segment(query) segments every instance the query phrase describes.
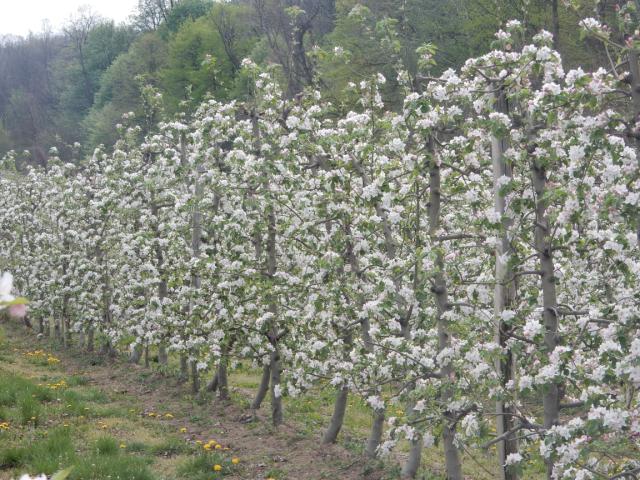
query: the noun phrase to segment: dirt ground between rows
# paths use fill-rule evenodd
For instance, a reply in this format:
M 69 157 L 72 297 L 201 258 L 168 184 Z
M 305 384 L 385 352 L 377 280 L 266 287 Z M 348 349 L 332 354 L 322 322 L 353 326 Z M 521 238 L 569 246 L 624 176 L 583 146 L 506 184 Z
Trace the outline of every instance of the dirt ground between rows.
M 60 369 L 68 375 L 82 375 L 88 380 L 90 385 L 102 391 L 111 398 L 134 397 L 139 408 L 145 412 L 171 412 L 176 430 L 187 428 L 188 433 L 184 435 L 186 441 L 213 439 L 230 447 L 234 454 L 242 459 L 242 472 L 225 478 L 234 479 L 265 479 L 268 471 L 276 469 L 281 472 L 280 477 L 292 480 L 316 480 L 325 479 L 348 480 L 377 480 L 381 478 L 380 473 L 366 473 L 366 459 L 349 451 L 338 445 L 320 445 L 321 431 L 311 437 L 303 435 L 290 420 L 275 431 L 269 421 L 268 405 L 264 406 L 256 421 L 246 424 L 247 411 L 234 403 L 217 401 L 198 404 L 188 392 L 190 386 L 178 383 L 175 378 L 151 371 L 141 366 L 129 364 L 121 359 L 106 360 L 90 366 L 87 356 L 78 351 L 57 349 L 55 353 L 61 360 Z M 7 338 L 13 347 L 26 349 L 46 348 L 47 340 L 40 339 L 14 325 L 5 327 Z

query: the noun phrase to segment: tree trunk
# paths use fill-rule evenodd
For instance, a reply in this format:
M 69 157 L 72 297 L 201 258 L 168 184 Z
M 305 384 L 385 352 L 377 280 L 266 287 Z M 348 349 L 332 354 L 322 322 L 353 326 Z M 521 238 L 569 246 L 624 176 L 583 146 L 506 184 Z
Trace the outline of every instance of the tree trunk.
M 165 344 L 159 344 L 158 349 L 158 361 L 160 365 L 164 365 L 164 366 L 168 365 L 168 355 Z
M 515 287 L 514 274 L 504 256 L 513 254 L 509 241 L 508 234 L 512 224 L 511 220 L 505 219 L 502 224 L 503 231 L 495 253 L 495 284 L 494 297 L 495 341 L 505 353 L 504 357 L 496 359 L 495 366 L 502 388 L 506 391 L 507 385 L 514 379 L 514 359 L 511 351 L 508 346 L 510 328 L 502 320 L 502 313 L 512 305 L 515 295 Z M 506 209 L 505 198 L 499 192 L 500 185 L 499 180 L 502 176 L 512 177 L 511 167 L 506 164 L 503 154 L 508 147 L 506 140 L 493 136 L 492 141 L 492 148 L 494 199 L 494 209 L 502 218 Z M 514 434 L 506 436 L 504 440 L 497 444 L 500 476 L 500 480 L 516 480 L 518 476 L 514 469 L 505 466 L 507 455 L 518 452 L 518 443 Z M 510 431 L 515 425 L 513 408 L 501 399 L 496 402 L 496 435 L 499 437 Z M 495 100 L 495 111 L 506 114 L 508 110 L 504 92 L 500 91 Z
M 629 68 L 631 79 L 631 90 L 633 105 L 633 117 L 632 125 L 640 125 L 640 67 L 638 50 L 631 48 L 628 53 Z M 636 136 L 636 150 L 638 164 L 640 168 L 640 131 L 637 130 L 633 132 Z M 640 244 L 640 210 L 636 217 L 637 239 Z
M 206 387 L 206 391 L 210 392 L 214 392 L 217 390 L 219 382 L 218 377 L 218 372 L 216 369 L 216 372 L 209 382 L 207 383 Z
M 66 322 L 66 308 L 67 310 L 66 304 L 63 308 L 63 313 L 59 323 L 60 323 L 60 333 L 59 331 L 61 342 L 62 340 L 62 346 L 64 350 L 68 347 L 67 343 Z M 67 299 L 65 296 L 64 303 L 67 304 Z
M 137 344 L 131 353 L 130 359 L 130 363 L 138 365 L 140 361 L 143 353 L 143 349 L 141 345 Z
M 186 355 L 184 354 L 180 354 L 180 367 L 179 382 L 182 383 L 187 382 L 189 377 L 188 359 Z
M 70 322 L 67 318 L 65 325 L 65 343 L 68 348 L 71 345 L 72 341 L 72 334 L 71 329 Z
M 558 0 L 551 0 L 552 13 L 553 45 L 555 50 L 559 52 L 560 50 L 560 25 L 558 5 Z
M 166 296 L 167 296 L 168 288 L 167 284 L 163 277 L 164 275 L 164 260 L 161 248 L 158 241 L 156 247 L 156 266 L 159 272 L 158 297 L 161 303 Z M 152 200 L 151 207 L 151 213 L 156 219 L 156 224 L 154 228 L 154 231 L 156 239 L 160 239 L 160 232 L 157 223 L 159 220 L 159 207 L 156 205 L 155 200 Z M 158 361 L 160 365 L 168 365 L 168 356 L 165 345 L 161 342 L 158 348 Z
M 271 355 L 271 398 L 272 420 L 274 426 L 277 427 L 283 423 L 283 419 L 282 396 L 281 391 L 276 393 L 276 387 L 280 387 L 281 375 L 281 362 L 278 350 L 275 350 Z
M 263 366 L 263 372 L 260 385 L 257 392 L 255 397 L 251 405 L 251 409 L 255 411 L 259 409 L 269 389 L 271 374 L 271 364 Z
M 444 267 L 444 259 L 442 251 L 438 249 L 436 253 L 434 283 L 432 290 L 436 298 L 437 310 L 437 321 L 438 343 L 440 352 L 451 347 L 448 321 L 445 315 L 448 309 L 448 293 Z M 431 161 L 429 174 L 430 190 L 430 198 L 428 207 L 429 225 L 429 234 L 431 241 L 435 243 L 440 222 L 441 202 L 441 172 L 436 160 L 436 154 L 433 150 L 433 141 L 431 141 L 430 149 L 434 155 Z M 462 470 L 459 453 L 454 443 L 455 430 L 454 423 L 454 412 L 445 411 L 444 416 L 443 441 L 447 480 L 463 480 Z M 453 399 L 453 389 L 449 382 L 456 376 L 450 362 L 441 367 L 442 380 L 441 403 L 448 406 Z
M 197 368 L 197 363 L 194 359 L 191 362 L 191 366 L 192 388 L 192 392 L 193 394 L 197 394 L 199 392 L 200 388 L 200 383 L 199 372 Z
M 345 385 L 337 390 L 337 397 L 334 406 L 334 410 L 330 424 L 322 439 L 322 444 L 328 444 L 335 443 L 338 435 L 342 427 L 347 405 L 349 388 Z
M 229 397 L 227 366 L 228 360 L 224 356 L 221 360 L 217 370 L 218 394 L 219 399 L 227 401 Z
M 535 222 L 535 243 L 541 275 L 541 286 L 543 298 L 543 316 L 545 328 L 545 335 L 544 342 L 547 355 L 551 355 L 559 343 L 558 333 L 557 302 L 551 240 L 551 231 L 546 212 L 546 201 L 544 197 L 547 190 L 547 181 L 546 170 L 544 166 L 534 163 L 532 169 L 533 185 L 536 197 L 535 210 L 536 215 Z M 559 385 L 554 382 L 545 386 L 543 397 L 544 419 L 544 428 L 550 428 L 559 422 L 560 400 Z M 547 478 L 552 479 L 553 462 L 551 458 L 546 461 L 547 467 Z
M 95 347 L 94 335 L 94 331 L 93 327 L 90 327 L 87 332 L 87 343 L 86 348 L 88 352 L 93 352 Z
M 149 348 L 148 344 L 147 344 L 144 349 L 144 363 L 146 368 L 149 368 L 150 366 L 150 361 Z
M 385 409 L 379 410 L 374 410 L 372 426 L 368 439 L 366 449 L 366 453 L 367 457 L 372 458 L 376 458 L 377 454 L 377 449 L 380 444 L 382 437 L 385 418 Z
M 409 455 L 403 467 L 401 474 L 401 479 L 412 479 L 416 477 L 421 462 L 422 446 L 423 448 L 422 440 L 421 436 L 417 436 L 419 437 L 412 440 Z
M 334 411 L 328 428 L 323 438 L 322 443 L 327 444 L 335 443 L 343 424 L 347 405 L 348 393 L 349 389 L 347 384 L 344 384 L 343 386 L 337 389 L 336 399 L 334 403 Z M 351 332 L 347 331 L 344 336 L 343 356 L 344 360 L 348 362 L 350 357 L 350 353 L 353 347 L 353 338 Z
M 199 200 L 203 192 L 203 188 L 200 181 L 200 175 L 202 170 L 202 166 L 197 166 L 195 170 L 194 188 L 193 193 L 195 203 L 192 216 L 192 259 L 197 260 L 200 255 L 201 239 L 202 234 L 201 219 L 201 215 L 199 207 Z M 196 360 L 193 360 L 191 366 L 193 383 L 192 388 L 193 393 L 196 394 L 200 388 L 199 374 Z M 195 291 L 199 291 L 201 284 L 201 280 L 197 270 L 193 270 L 191 277 L 191 288 Z M 186 135 L 183 131 L 181 135 L 181 162 L 185 165 L 187 161 L 186 142 Z M 194 317 L 194 301 L 192 297 L 189 306 L 189 315 Z

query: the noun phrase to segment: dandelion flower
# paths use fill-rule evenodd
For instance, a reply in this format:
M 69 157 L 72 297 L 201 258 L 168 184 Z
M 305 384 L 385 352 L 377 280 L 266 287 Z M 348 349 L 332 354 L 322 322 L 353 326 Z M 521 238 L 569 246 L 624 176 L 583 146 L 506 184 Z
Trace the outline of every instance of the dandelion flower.
M 213 466 L 213 470 L 216 471 L 220 471 L 222 470 L 222 466 L 218 464 L 216 464 Z
M 232 464 L 236 465 L 240 463 L 240 459 L 236 457 L 234 457 L 234 459 L 233 457 L 231 461 L 232 463 Z

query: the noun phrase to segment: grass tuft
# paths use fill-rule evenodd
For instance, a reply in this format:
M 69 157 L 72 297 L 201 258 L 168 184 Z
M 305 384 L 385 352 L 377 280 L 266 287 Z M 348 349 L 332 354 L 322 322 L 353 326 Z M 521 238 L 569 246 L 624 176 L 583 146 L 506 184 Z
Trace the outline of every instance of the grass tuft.
M 109 437 L 105 436 L 97 439 L 94 446 L 94 450 L 96 455 L 109 456 L 117 455 L 119 452 L 119 443 L 113 437 Z
M 155 480 L 154 476 L 148 467 L 148 463 L 146 459 L 124 455 L 122 456 L 92 456 L 86 457 L 76 463 L 68 479 L 69 480 Z
M 173 456 L 177 455 L 190 453 L 192 449 L 183 439 L 174 437 L 169 437 L 162 442 L 158 444 L 151 446 L 150 453 L 156 456 Z
M 224 457 L 216 452 L 205 452 L 193 457 L 180 464 L 177 470 L 180 478 L 187 478 L 190 480 L 211 480 L 223 477 L 232 472 L 232 467 L 229 461 L 224 459 Z M 217 471 L 213 470 L 215 465 L 220 465 L 223 470 Z

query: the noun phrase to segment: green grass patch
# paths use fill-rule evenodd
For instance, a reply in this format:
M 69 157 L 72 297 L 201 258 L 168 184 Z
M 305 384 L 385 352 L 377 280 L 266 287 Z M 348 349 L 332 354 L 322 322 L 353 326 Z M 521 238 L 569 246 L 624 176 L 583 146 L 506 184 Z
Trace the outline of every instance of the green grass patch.
M 221 478 L 232 473 L 235 467 L 229 459 L 225 459 L 222 455 L 216 452 L 200 453 L 194 457 L 190 458 L 179 465 L 177 471 L 179 478 L 187 478 L 191 480 L 209 480 Z M 220 466 L 220 471 L 215 467 Z
M 129 453 L 146 453 L 150 451 L 152 449 L 148 445 L 143 442 L 135 441 L 126 445 L 126 447 L 125 451 Z
M 41 402 L 48 402 L 54 399 L 54 395 L 52 390 L 44 386 L 39 386 L 27 379 L 13 374 L 0 372 L 0 406 L 13 407 L 17 404 L 19 399 L 29 396 Z
M 115 456 L 93 455 L 84 458 L 75 464 L 73 469 L 67 480 L 155 480 L 155 477 L 149 468 L 147 459 L 132 456 L 118 455 Z
M 152 455 L 157 456 L 172 456 L 191 453 L 193 451 L 193 447 L 187 444 L 182 438 L 170 437 L 163 440 L 161 443 L 151 446 L 149 450 Z
M 50 475 L 63 468 L 73 463 L 76 457 L 74 446 L 68 429 L 59 428 L 50 431 L 46 438 L 38 441 L 29 447 L 28 464 L 33 472 L 42 473 Z
M 23 465 L 27 462 L 28 454 L 27 450 L 24 448 L 12 446 L 5 446 L 0 448 L 0 470 L 10 469 L 14 469 L 19 467 Z
M 17 399 L 16 405 L 19 416 L 19 420 L 22 425 L 31 425 L 38 426 L 44 421 L 44 413 L 40 402 L 33 396 L 23 392 Z
M 80 375 L 73 375 L 68 378 L 67 383 L 70 387 L 85 386 L 89 384 L 89 380 L 87 377 Z
M 119 452 L 119 447 L 120 443 L 112 437 L 105 436 L 97 439 L 94 445 L 93 449 L 96 455 L 108 455 L 106 456 L 117 455 Z

